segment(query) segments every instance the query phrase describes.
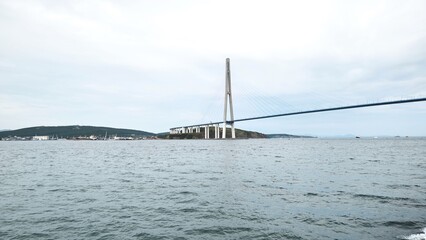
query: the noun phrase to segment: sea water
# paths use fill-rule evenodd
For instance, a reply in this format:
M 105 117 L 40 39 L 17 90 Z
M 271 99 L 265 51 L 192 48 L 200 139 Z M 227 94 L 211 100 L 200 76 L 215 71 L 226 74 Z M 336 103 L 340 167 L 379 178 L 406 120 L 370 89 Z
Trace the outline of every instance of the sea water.
M 391 138 L 387 139 L 268 139 L 246 140 L 158 140 L 136 141 L 50 141 L 0 142 L 0 239 L 425 239 L 426 215 L 426 138 Z

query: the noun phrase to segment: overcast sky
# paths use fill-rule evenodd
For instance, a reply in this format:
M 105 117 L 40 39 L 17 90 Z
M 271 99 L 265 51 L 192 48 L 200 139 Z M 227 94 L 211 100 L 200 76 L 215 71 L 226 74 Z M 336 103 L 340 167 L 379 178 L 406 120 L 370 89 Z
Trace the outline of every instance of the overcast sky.
M 161 133 L 171 127 L 221 120 L 223 113 L 225 58 L 230 57 L 235 111 L 236 118 L 350 104 L 414 97 L 426 97 L 426 1 L 268 1 L 227 0 L 201 1 L 115 1 L 101 0 L 85 1 L 0 0 L 0 129 L 15 129 L 32 126 L 87 125 L 129 128 Z M 316 135 L 426 135 L 426 102 L 421 103 L 305 115 L 241 123 L 237 127 L 269 133 L 311 134 Z

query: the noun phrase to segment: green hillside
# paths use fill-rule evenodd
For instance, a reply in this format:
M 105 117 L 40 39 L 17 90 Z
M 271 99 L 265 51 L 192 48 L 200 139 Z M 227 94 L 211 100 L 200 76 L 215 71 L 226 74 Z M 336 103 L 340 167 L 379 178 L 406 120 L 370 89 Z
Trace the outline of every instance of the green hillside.
M 72 125 L 74 126 L 40 126 L 0 132 L 0 138 L 12 136 L 22 137 L 41 136 L 57 136 L 60 138 L 69 138 L 83 136 L 90 136 L 92 135 L 102 137 L 106 135 L 110 136 L 115 135 L 125 137 L 131 136 L 142 137 L 147 137 L 156 135 L 153 133 L 143 131 L 128 129 L 124 129 L 104 127 L 86 126 Z

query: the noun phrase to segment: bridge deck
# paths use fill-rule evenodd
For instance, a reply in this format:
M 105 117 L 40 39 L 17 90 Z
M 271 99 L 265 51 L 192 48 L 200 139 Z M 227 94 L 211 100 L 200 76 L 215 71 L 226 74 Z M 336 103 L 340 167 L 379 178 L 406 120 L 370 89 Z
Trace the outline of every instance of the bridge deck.
M 333 111 L 349 109 L 360 108 L 371 107 L 375 106 L 388 105 L 408 103 L 426 101 L 426 98 L 415 98 L 413 99 L 409 99 L 393 101 L 389 101 L 373 103 L 354 105 L 345 106 L 339 107 L 328 108 L 312 110 L 293 112 L 278 114 L 247 118 L 237 119 L 232 122 L 238 122 L 255 120 L 262 119 L 279 117 L 305 114 L 321 112 Z M 223 121 L 218 121 L 220 122 L 214 122 L 184 126 L 172 128 L 171 129 L 185 128 L 192 127 L 197 127 L 210 125 L 214 125 L 223 123 Z M 227 123 L 232 123 L 231 121 L 227 121 Z

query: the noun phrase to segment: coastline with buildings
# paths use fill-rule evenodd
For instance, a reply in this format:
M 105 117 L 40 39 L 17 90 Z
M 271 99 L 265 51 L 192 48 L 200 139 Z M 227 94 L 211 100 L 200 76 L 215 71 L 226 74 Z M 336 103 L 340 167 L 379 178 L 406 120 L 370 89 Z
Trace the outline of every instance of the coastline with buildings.
M 96 141 L 115 140 L 119 141 L 128 140 L 145 140 L 168 139 L 205 139 L 206 133 L 204 129 L 197 131 L 179 134 L 171 134 L 167 132 L 161 133 L 153 133 L 144 131 L 128 129 L 124 129 L 104 127 L 86 126 L 73 125 L 71 126 L 42 126 L 26 128 L 14 130 L 9 130 L 0 132 L 0 141 L 41 141 L 64 140 L 79 140 Z M 267 134 L 239 129 L 235 129 L 236 138 L 241 139 L 264 138 L 313 138 L 309 136 L 303 136 L 284 134 Z M 213 136 L 209 139 L 213 139 L 215 129 L 210 127 L 208 135 Z M 231 132 L 229 131 L 226 133 L 228 138 L 230 138 Z
M 53 136 L 29 136 L 25 137 L 13 136 L 4 137 L 0 138 L 0 141 L 44 141 L 65 140 L 73 140 L 102 141 L 111 140 L 115 141 L 128 140 L 151 140 L 160 139 L 156 136 L 145 137 L 127 136 L 129 137 L 116 136 L 112 136 L 107 138 L 103 138 L 99 136 L 96 136 L 93 135 L 89 136 L 82 136 L 67 138 L 57 138 Z
M 132 140 L 137 140 L 156 139 L 157 135 L 153 133 L 137 130 L 103 127 L 87 126 L 74 125 L 70 126 L 41 126 L 25 128 L 21 129 L 4 131 L 0 132 L 0 140 L 5 141 L 28 141 L 32 140 L 37 141 L 60 140 Z

